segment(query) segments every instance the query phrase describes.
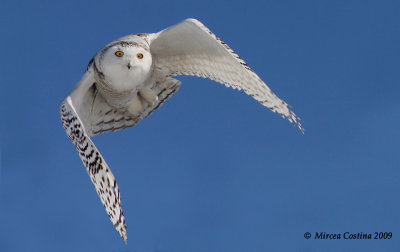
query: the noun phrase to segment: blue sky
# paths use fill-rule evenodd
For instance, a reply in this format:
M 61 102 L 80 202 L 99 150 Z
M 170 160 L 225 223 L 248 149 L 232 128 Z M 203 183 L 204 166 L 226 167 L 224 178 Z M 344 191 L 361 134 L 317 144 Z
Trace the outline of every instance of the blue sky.
M 0 251 L 219 251 L 397 251 L 400 247 L 400 162 L 399 147 L 400 103 L 399 99 L 400 5 L 398 1 L 253 1 L 91 1 L 6 1 L 0 9 L 2 58 L 0 62 L 2 90 L 0 197 Z M 179 77 L 183 84 L 179 92 L 149 118 L 128 130 L 96 136 L 94 140 L 116 176 L 122 195 L 122 202 L 128 226 L 128 245 L 124 244 L 108 218 L 73 145 L 69 141 L 61 125 L 59 114 L 59 104 L 81 78 L 87 64 L 96 51 L 112 40 L 131 33 L 156 32 L 189 17 L 198 18 L 236 51 L 281 98 L 288 102 L 305 123 L 306 135 L 243 93 L 232 90 L 209 80 L 191 77 Z M 391 240 L 305 240 L 304 232 L 346 233 L 393 232 Z

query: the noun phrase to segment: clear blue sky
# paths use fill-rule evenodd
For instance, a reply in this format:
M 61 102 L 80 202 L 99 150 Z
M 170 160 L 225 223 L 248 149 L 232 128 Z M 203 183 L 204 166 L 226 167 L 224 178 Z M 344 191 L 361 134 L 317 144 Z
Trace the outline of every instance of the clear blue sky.
M 400 132 L 399 66 L 400 46 L 400 1 L 173 1 L 31 1 L 13 1 L 5 0 L 0 9 L 1 43 L 0 79 L 2 87 L 1 96 L 0 251 L 128 251 L 153 252 L 188 251 L 193 252 L 294 251 L 400 251 Z M 132 129 L 96 136 L 94 140 L 116 176 L 122 195 L 122 202 L 128 226 L 128 246 L 124 244 L 112 225 L 76 152 L 63 130 L 59 117 L 59 104 L 81 78 L 87 64 L 96 51 L 115 38 L 133 33 L 156 32 L 190 17 L 199 19 L 234 49 L 282 99 L 286 100 L 304 121 L 305 134 L 243 93 L 232 90 L 209 80 L 191 77 L 182 77 L 183 84 L 179 92 L 160 109 Z M 304 232 L 346 233 L 394 232 L 391 240 L 305 240 Z

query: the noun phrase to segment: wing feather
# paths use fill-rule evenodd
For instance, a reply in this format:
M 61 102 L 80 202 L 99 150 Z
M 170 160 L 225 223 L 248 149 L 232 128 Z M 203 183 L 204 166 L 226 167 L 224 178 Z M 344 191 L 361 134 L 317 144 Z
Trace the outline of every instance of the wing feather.
M 125 109 L 118 109 L 110 107 L 101 95 L 96 89 L 93 76 L 93 68 L 88 68 L 83 78 L 74 90 L 63 100 L 60 110 L 62 124 L 70 140 L 74 144 L 81 159 L 87 171 L 104 207 L 112 222 L 122 238 L 126 242 L 127 238 L 125 218 L 122 209 L 119 189 L 115 178 L 109 167 L 93 142 L 89 137 L 108 131 L 114 131 L 132 126 L 145 117 L 149 116 L 152 112 L 158 108 L 173 94 L 179 89 L 181 82 L 170 77 L 165 78 L 152 88 L 152 92 L 156 95 L 153 101 L 149 103 L 146 99 L 140 99 L 143 105 L 144 110 L 138 115 L 133 115 Z
M 100 93 L 96 92 L 94 96 L 90 116 L 90 131 L 91 137 L 108 131 L 115 131 L 126 128 L 131 127 L 141 120 L 141 116 L 136 116 L 128 112 L 126 108 L 122 109 L 114 108 L 110 107 Z
M 70 95 L 65 98 L 61 105 L 60 111 L 62 124 L 70 140 L 74 144 L 83 163 L 99 196 L 104 207 L 112 222 L 122 238 L 126 243 L 127 237 L 125 219 L 123 213 L 118 185 L 114 176 L 104 159 L 94 144 L 91 140 L 89 135 L 86 130 L 86 126 L 91 123 L 86 119 L 90 117 L 91 96 L 93 96 L 92 85 L 90 72 L 87 72 L 81 82 L 76 89 L 72 91 Z M 80 115 L 84 116 L 83 121 Z
M 156 67 L 167 75 L 192 75 L 212 79 L 234 89 L 242 90 L 264 105 L 274 112 L 279 113 L 282 117 L 286 117 L 290 122 L 298 126 L 301 131 L 304 132 L 300 118 L 291 110 L 289 105 L 274 94 L 271 90 L 249 66 L 225 43 L 200 22 L 194 19 L 188 19 L 180 23 L 164 30 L 150 37 L 150 46 L 155 62 Z

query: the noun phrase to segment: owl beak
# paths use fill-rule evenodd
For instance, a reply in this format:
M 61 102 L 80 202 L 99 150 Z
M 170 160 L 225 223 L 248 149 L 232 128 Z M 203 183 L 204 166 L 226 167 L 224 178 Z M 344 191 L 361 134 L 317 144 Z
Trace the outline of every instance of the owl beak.
M 127 65 L 128 69 L 131 69 L 131 64 L 130 61 Z

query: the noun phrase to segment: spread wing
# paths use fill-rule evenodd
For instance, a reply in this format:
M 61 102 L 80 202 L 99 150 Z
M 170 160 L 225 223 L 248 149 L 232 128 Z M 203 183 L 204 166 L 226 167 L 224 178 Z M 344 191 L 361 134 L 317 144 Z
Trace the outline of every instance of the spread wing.
M 304 132 L 300 119 L 290 108 L 288 104 L 276 96 L 271 90 L 259 77 L 232 49 L 200 22 L 194 19 L 188 19 L 180 23 L 150 36 L 150 47 L 152 52 L 156 67 L 162 71 L 167 75 L 190 75 L 209 78 L 226 85 L 235 89 L 242 90 L 267 107 L 274 112 L 279 113 L 282 117 L 286 117 L 290 122 L 298 126 L 301 131 Z
M 113 108 L 109 106 L 101 94 L 97 91 L 93 74 L 93 68 L 89 65 L 88 69 L 80 82 L 77 86 L 64 100 L 61 105 L 60 112 L 63 126 L 69 138 L 75 146 L 82 161 L 85 166 L 90 177 L 111 221 L 125 242 L 127 238 L 125 221 L 121 205 L 120 194 L 116 180 L 110 169 L 102 156 L 90 138 L 90 137 L 104 132 L 122 129 L 133 126 L 143 118 L 149 116 L 152 112 L 158 108 L 173 94 L 179 89 L 180 81 L 174 79 L 170 77 L 165 78 L 152 88 L 151 92 L 155 94 L 152 100 L 142 97 L 138 93 L 138 105 L 141 109 L 139 115 L 134 115 L 128 112 L 126 108 L 120 109 Z
M 126 230 L 126 226 L 121 204 L 120 194 L 116 180 L 104 159 L 90 138 L 91 133 L 89 120 L 93 101 L 96 96 L 94 84 L 93 72 L 88 70 L 79 84 L 62 102 L 60 110 L 62 124 L 69 138 L 75 146 L 82 161 L 85 166 L 93 184 L 112 222 L 122 238 L 126 242 L 127 237 Z

